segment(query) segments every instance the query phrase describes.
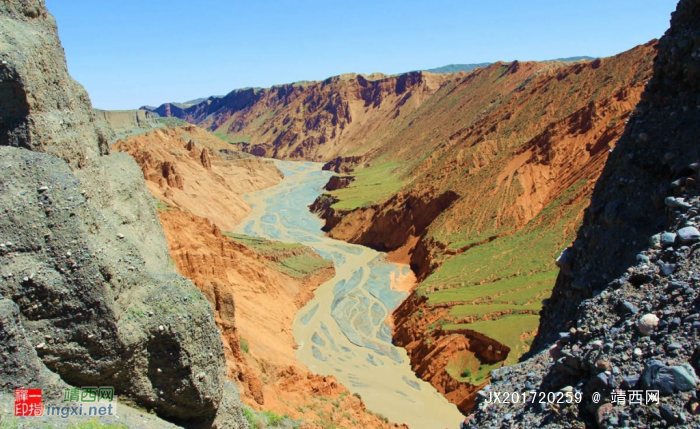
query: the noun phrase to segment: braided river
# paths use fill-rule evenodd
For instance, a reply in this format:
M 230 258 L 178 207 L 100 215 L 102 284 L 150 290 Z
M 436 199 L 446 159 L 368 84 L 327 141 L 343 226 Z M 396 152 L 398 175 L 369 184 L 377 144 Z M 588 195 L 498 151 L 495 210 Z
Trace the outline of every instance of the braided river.
M 394 422 L 408 424 L 412 429 L 456 428 L 464 418 L 454 405 L 450 403 L 428 383 L 421 380 L 411 371 L 409 359 L 405 350 L 392 344 L 391 327 L 387 322 L 391 313 L 407 296 L 406 292 L 392 288 L 392 284 L 409 273 L 409 268 L 387 262 L 383 253 L 364 247 L 326 237 L 321 230 L 323 222 L 309 211 L 308 207 L 322 191 L 332 172 L 322 171 L 319 163 L 284 161 L 274 160 L 285 177 L 278 185 L 245 196 L 253 208 L 251 214 L 241 222 L 236 232 L 284 242 L 298 242 L 310 247 L 323 257 L 334 261 L 336 276 L 318 288 L 313 299 L 297 313 L 293 326 L 294 336 L 298 346 L 296 358 L 316 374 L 334 376 L 352 392 L 360 395 L 369 410 L 380 413 Z

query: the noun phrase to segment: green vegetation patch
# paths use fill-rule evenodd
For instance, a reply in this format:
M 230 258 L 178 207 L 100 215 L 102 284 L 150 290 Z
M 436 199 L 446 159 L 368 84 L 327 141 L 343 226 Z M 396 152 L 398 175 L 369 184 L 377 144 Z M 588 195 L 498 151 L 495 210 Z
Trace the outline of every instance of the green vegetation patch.
M 242 351 L 246 353 L 249 353 L 249 343 L 247 339 L 241 336 L 239 339 L 239 344 Z
M 313 253 L 314 254 L 303 254 L 294 256 L 284 259 L 279 263 L 280 271 L 281 271 L 295 278 L 302 278 L 307 276 L 318 270 L 334 265 L 332 262 Z
M 264 238 L 227 232 L 223 232 L 223 235 L 231 238 L 240 243 L 242 243 L 261 251 L 271 250 L 272 251 L 282 249 L 301 249 L 306 247 L 299 243 L 290 243 L 268 240 Z
M 468 383 L 473 385 L 477 385 L 483 382 L 493 369 L 500 368 L 504 364 L 500 362 L 494 364 L 482 363 L 472 352 L 462 352 L 450 360 L 445 368 L 448 374 L 458 381 Z
M 128 426 L 120 424 L 105 424 L 100 422 L 96 419 L 91 419 L 90 421 L 84 422 L 69 425 L 67 429 L 127 429 Z
M 243 410 L 243 414 L 251 429 L 259 429 L 279 427 L 290 427 L 295 428 L 299 427 L 299 422 L 294 421 L 286 415 L 280 415 L 270 411 L 264 410 L 260 411 L 256 411 L 244 405 Z
M 173 207 L 166 203 L 160 200 L 156 199 L 155 200 L 155 207 L 157 211 L 170 211 L 174 209 Z
M 553 261 L 558 253 L 571 242 L 576 230 L 577 218 L 588 200 L 577 198 L 587 185 L 587 180 L 581 180 L 572 186 L 561 196 L 544 208 L 541 213 L 518 232 L 475 246 L 455 255 L 444 255 L 436 268 L 421 285 L 418 292 L 428 297 L 428 305 L 453 304 L 448 314 L 440 323 L 445 330 L 463 328 L 479 332 L 508 346 L 511 351 L 505 363 L 514 363 L 529 347 L 531 335 L 538 325 L 541 301 L 550 295 L 558 273 Z M 455 378 L 475 378 L 473 368 L 470 374 L 462 374 L 455 369 Z M 466 241 L 481 242 L 485 237 L 466 237 L 461 238 Z
M 505 313 L 509 312 L 514 314 L 538 312 L 541 308 L 541 301 L 536 301 L 526 305 L 517 305 L 500 303 L 476 305 L 459 305 L 455 306 L 450 309 L 449 316 L 456 318 L 473 317 L 477 317 L 499 313 Z
M 378 162 L 371 166 L 356 170 L 354 173 L 355 179 L 348 187 L 330 192 L 330 194 L 338 198 L 339 202 L 334 204 L 333 208 L 340 210 L 350 210 L 380 202 L 394 194 L 400 190 L 404 183 L 400 178 L 400 171 L 402 164 L 392 161 L 386 162 Z
M 442 326 L 446 331 L 458 329 L 469 329 L 483 334 L 509 347 L 511 351 L 505 362 L 506 366 L 516 363 L 518 359 L 528 348 L 524 341 L 526 337 L 530 336 L 539 327 L 539 316 L 531 314 L 510 314 L 495 320 L 481 321 L 468 324 L 446 324 Z
M 464 287 L 463 283 L 467 282 L 471 285 L 476 285 L 514 278 L 518 276 L 528 276 L 554 270 L 553 260 L 564 244 L 560 230 L 554 229 L 542 232 L 518 233 L 512 236 L 503 237 L 482 245 L 475 247 L 442 262 L 441 266 L 425 280 L 421 286 L 421 290 L 445 289 L 452 287 Z M 515 286 L 520 280 L 514 280 Z
M 544 274 L 552 276 L 545 282 L 531 284 L 526 288 L 518 290 L 513 290 L 498 296 L 493 299 L 494 302 L 499 303 L 507 303 L 519 306 L 522 308 L 527 308 L 532 305 L 534 301 L 538 303 L 546 296 L 549 296 L 553 287 L 558 271 L 555 270 Z M 539 304 L 536 308 L 539 310 Z
M 161 124 L 166 127 L 174 127 L 186 125 L 189 123 L 177 117 L 159 117 L 155 120 L 160 124 Z
M 437 304 L 458 301 L 472 303 L 475 301 L 491 301 L 502 302 L 501 296 L 509 291 L 516 291 L 527 290 L 527 288 L 541 285 L 547 288 L 551 289 L 558 272 L 557 270 L 553 270 L 525 276 L 518 276 L 494 282 L 451 289 L 439 290 L 429 294 L 429 304 Z
M 290 243 L 268 240 L 263 238 L 246 235 L 227 232 L 223 232 L 224 235 L 233 239 L 233 240 L 246 245 L 254 249 L 266 258 L 266 264 L 275 270 L 296 278 L 303 278 L 308 276 L 319 270 L 333 266 L 332 261 L 321 257 L 310 248 L 299 243 Z

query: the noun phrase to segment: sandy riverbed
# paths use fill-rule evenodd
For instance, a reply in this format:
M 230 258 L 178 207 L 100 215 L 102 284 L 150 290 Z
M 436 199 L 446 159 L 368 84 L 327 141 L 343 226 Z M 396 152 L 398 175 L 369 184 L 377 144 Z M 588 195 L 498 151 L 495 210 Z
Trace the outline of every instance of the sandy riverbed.
M 322 221 L 308 211 L 308 206 L 320 193 L 331 173 L 320 170 L 321 165 L 305 162 L 276 161 L 277 165 L 285 174 L 285 178 L 279 185 L 245 196 L 253 207 L 252 213 L 239 225 L 237 232 L 288 242 L 299 242 L 311 247 L 323 256 L 334 261 L 337 276 L 316 290 L 315 297 L 297 313 L 293 327 L 295 339 L 299 345 L 296 357 L 314 372 L 325 375 L 333 375 L 354 393 L 359 393 L 370 410 L 381 413 L 393 421 L 408 424 L 413 428 L 426 429 L 456 427 L 463 418 L 455 406 L 451 404 L 429 384 L 417 378 L 411 370 L 406 351 L 391 344 L 391 329 L 387 323 L 390 313 L 406 296 L 415 279 L 407 266 L 387 262 L 385 255 L 374 250 L 325 237 L 321 231 Z

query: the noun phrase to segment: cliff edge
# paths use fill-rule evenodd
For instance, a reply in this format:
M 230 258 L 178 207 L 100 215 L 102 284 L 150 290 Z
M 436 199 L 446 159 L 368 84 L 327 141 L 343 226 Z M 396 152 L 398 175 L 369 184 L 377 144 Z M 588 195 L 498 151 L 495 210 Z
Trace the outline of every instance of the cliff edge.
M 531 357 L 517 365 L 492 372 L 492 384 L 479 393 L 477 411 L 470 423 L 474 427 L 509 427 L 516 426 L 559 427 L 569 425 L 646 427 L 697 426 L 700 409 L 697 393 L 700 350 L 695 342 L 700 323 L 697 273 L 700 265 L 696 252 L 700 238 L 698 227 L 700 208 L 698 177 L 700 118 L 700 0 L 681 0 L 664 37 L 660 40 L 652 78 L 601 174 L 573 246 L 557 259 L 561 269 L 551 298 L 545 303 Z M 488 403 L 492 392 L 533 391 L 574 400 L 500 404 Z M 647 392 L 658 392 L 656 400 L 648 398 Z M 641 403 L 632 395 L 641 391 Z

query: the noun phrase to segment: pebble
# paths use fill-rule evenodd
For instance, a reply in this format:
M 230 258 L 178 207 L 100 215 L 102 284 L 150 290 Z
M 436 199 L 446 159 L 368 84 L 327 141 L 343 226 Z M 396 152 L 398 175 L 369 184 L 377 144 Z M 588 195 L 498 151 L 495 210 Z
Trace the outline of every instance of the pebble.
M 676 234 L 671 232 L 663 232 L 661 236 L 661 244 L 663 247 L 667 247 L 671 246 L 675 243 L 676 239 Z
M 643 316 L 637 323 L 637 327 L 639 331 L 642 335 L 650 335 L 654 330 L 657 326 L 659 322 L 659 318 L 655 315 L 650 313 Z
M 677 208 L 688 209 L 692 207 L 693 206 L 687 203 L 681 198 L 675 198 L 671 196 L 667 197 L 666 197 L 664 201 L 667 206 L 673 208 Z
M 683 228 L 682 228 L 677 231 L 677 236 L 679 240 L 683 243 L 692 243 L 700 241 L 700 231 L 696 228 L 692 226 L 688 226 Z
M 37 189 L 39 193 L 43 193 L 49 190 L 50 189 L 46 186 L 42 186 Z
M 623 314 L 637 314 L 639 310 L 638 308 L 631 303 L 627 301 L 626 301 L 622 303 Z
M 640 386 L 644 389 L 658 390 L 662 396 L 669 396 L 676 392 L 694 390 L 698 383 L 698 379 L 693 368 L 687 363 L 671 367 L 667 366 L 658 360 L 653 359 L 647 362 L 640 378 Z
M 674 317 L 671 322 L 670 324 L 673 329 L 677 328 L 681 323 L 681 319 L 677 317 Z
M 660 272 L 662 276 L 667 277 L 671 275 L 675 272 L 676 268 L 676 264 L 662 264 L 660 268 Z
M 676 423 L 676 419 L 672 410 L 668 405 L 662 405 L 659 409 L 661 416 L 667 423 L 672 424 Z
M 573 248 L 569 247 L 564 249 L 559 256 L 555 261 L 555 265 L 561 269 L 562 273 L 566 275 L 570 273 L 572 262 L 573 264 Z
M 644 264 L 649 264 L 650 262 L 650 258 L 642 253 L 641 253 L 636 256 L 637 263 L 638 262 Z
M 124 239 L 124 235 L 121 233 L 117 233 L 117 237 L 120 239 Z
M 656 247 L 660 245 L 661 234 L 655 234 L 651 236 L 649 240 L 649 245 L 652 247 Z
M 669 368 L 674 377 L 674 386 L 677 391 L 687 391 L 694 390 L 698 383 L 698 379 L 693 368 L 687 363 L 683 363 L 683 364 Z
M 676 282 L 670 282 L 668 286 L 668 289 L 671 291 L 679 289 L 683 287 L 683 284 Z
M 621 386 L 622 389 L 628 390 L 635 389 L 638 384 L 639 378 L 637 377 L 624 377 Z
M 596 367 L 598 370 L 605 371 L 610 371 L 611 369 L 611 365 L 609 362 L 602 360 L 598 360 L 596 363 Z

